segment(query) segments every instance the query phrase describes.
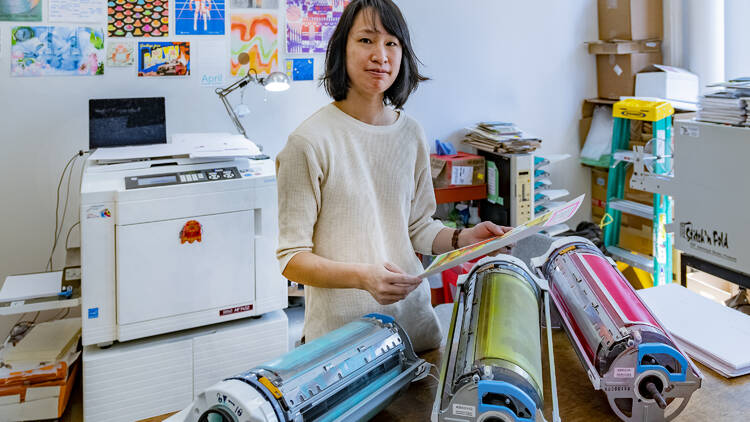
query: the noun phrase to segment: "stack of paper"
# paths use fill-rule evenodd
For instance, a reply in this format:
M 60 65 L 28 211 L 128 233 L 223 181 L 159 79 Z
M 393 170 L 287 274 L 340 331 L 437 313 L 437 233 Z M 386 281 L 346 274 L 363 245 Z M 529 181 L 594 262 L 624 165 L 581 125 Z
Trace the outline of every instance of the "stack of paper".
M 699 110 L 696 116 L 696 120 L 735 125 L 740 125 L 746 123 L 746 102 L 741 93 L 731 90 L 726 90 L 715 93 L 705 95 L 700 97 L 699 106 Z
M 677 284 L 671 284 L 637 291 L 642 299 L 680 344 L 684 351 L 700 362 L 713 369 L 726 377 L 734 377 L 750 373 L 750 316 L 712 301 Z
M 500 153 L 525 153 L 532 152 L 541 146 L 542 139 L 525 133 L 512 123 L 506 122 L 479 122 L 473 127 L 466 128 L 468 132 L 466 133 L 462 142 L 467 143 L 480 149 Z
M 60 293 L 62 280 L 62 271 L 7 276 L 0 290 L 0 302 L 8 302 L 55 296 Z
M 0 359 L 5 365 L 0 368 L 0 418 L 4 421 L 52 419 L 61 417 L 68 402 L 77 371 L 77 360 L 81 353 L 76 346 L 80 336 L 81 322 L 79 317 L 35 325 L 15 347 L 10 344 L 0 351 Z
M 71 318 L 35 324 L 16 346 L 9 348 L 5 351 L 3 359 L 8 364 L 13 364 L 25 362 L 44 362 L 53 363 L 61 360 L 77 342 L 81 332 L 81 318 Z

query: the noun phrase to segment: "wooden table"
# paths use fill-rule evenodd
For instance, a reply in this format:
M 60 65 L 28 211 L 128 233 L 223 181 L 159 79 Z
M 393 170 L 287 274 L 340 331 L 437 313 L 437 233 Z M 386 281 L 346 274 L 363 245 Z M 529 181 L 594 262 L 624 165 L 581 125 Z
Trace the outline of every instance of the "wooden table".
M 619 421 L 610 408 L 604 393 L 600 391 L 595 391 L 564 332 L 557 329 L 553 334 L 560 415 L 563 422 Z M 731 379 L 726 379 L 703 365 L 697 364 L 704 377 L 701 388 L 694 393 L 685 409 L 676 419 L 677 422 L 706 422 L 737 422 L 750 420 L 750 375 Z M 429 421 L 438 383 L 431 376 L 412 384 L 406 392 L 373 418 L 371 422 L 414 422 Z M 549 385 L 547 353 L 543 353 L 544 373 L 545 418 L 551 422 L 551 393 Z M 80 390 L 77 399 L 73 398 L 72 404 L 61 421 L 80 421 Z M 440 367 L 441 350 L 434 350 L 421 355 L 424 359 Z M 167 418 L 172 413 L 158 417 L 146 419 L 140 422 L 157 422 Z M 546 350 L 546 333 L 543 332 L 543 350 Z
M 595 391 L 588 377 L 564 332 L 558 329 L 553 334 L 560 414 L 562 422 L 593 421 L 619 421 L 611 409 L 603 392 Z M 685 421 L 736 422 L 750 420 L 750 375 L 731 379 L 726 379 L 703 365 L 697 364 L 704 377 L 701 388 L 693 394 L 687 406 L 675 421 Z M 429 377 L 411 385 L 405 394 L 398 398 L 387 408 L 374 417 L 372 422 L 409 421 L 429 421 L 438 382 Z M 547 357 L 543 353 L 544 373 L 545 418 L 551 422 L 551 393 L 549 383 Z M 434 350 L 421 356 L 426 360 L 440 366 L 441 350 Z M 543 348 L 546 352 L 546 333 L 543 331 Z

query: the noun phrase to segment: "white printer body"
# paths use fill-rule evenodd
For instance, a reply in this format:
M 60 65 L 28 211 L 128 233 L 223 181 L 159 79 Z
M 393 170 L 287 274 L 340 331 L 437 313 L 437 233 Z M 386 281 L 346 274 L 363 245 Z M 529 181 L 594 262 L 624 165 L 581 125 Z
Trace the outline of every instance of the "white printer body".
M 94 154 L 86 161 L 81 188 L 82 335 L 84 345 L 103 345 L 267 313 L 287 307 L 287 285 L 280 272 L 275 255 L 277 244 L 277 196 L 273 160 L 253 160 L 246 158 L 155 158 L 106 164 L 96 160 Z

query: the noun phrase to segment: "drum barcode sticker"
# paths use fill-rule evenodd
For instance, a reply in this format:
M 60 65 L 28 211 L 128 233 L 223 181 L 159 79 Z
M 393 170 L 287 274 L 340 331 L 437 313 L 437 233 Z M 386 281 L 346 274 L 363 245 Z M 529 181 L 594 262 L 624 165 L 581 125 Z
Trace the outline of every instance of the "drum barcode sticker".
M 475 417 L 476 410 L 474 406 L 465 405 L 457 404 L 453 404 L 453 414 L 457 416 L 471 417 Z
M 617 378 L 633 378 L 635 374 L 635 368 L 615 368 L 614 377 Z

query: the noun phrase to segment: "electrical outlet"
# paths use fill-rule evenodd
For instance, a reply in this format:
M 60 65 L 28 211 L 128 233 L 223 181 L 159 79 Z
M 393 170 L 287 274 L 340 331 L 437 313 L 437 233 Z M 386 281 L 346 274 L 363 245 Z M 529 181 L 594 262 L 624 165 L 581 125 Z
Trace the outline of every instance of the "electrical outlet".
M 79 267 L 71 267 L 65 269 L 64 279 L 67 281 L 78 280 L 82 279 L 81 278 L 81 268 Z

